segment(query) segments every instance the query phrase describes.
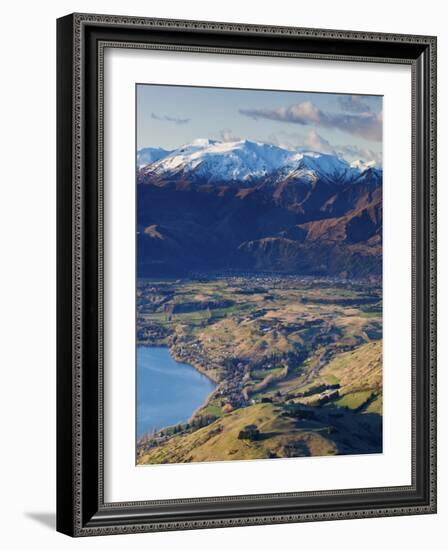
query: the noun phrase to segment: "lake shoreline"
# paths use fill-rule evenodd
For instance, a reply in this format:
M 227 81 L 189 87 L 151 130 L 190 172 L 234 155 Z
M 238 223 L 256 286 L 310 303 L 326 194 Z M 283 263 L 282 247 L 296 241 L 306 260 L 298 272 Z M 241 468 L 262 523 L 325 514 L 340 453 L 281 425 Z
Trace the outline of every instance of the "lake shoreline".
M 201 374 L 205 376 L 212 382 L 216 384 L 218 384 L 222 381 L 217 378 L 217 377 L 212 375 L 212 373 L 203 367 L 199 364 L 195 362 L 190 362 L 190 361 L 186 364 L 188 364 L 194 368 Z M 178 362 L 184 362 L 184 359 L 178 356 L 171 347 L 167 346 L 166 346 L 169 350 L 170 354 L 173 358 L 175 360 Z
M 185 360 L 177 356 L 172 347 L 171 347 L 165 343 L 156 343 L 152 345 L 137 343 L 137 348 L 154 349 L 166 349 L 168 352 L 170 357 L 176 364 L 190 367 L 202 376 L 206 377 L 208 381 L 215 385 L 214 389 L 208 394 L 203 402 L 193 410 L 193 412 L 183 420 L 168 424 L 157 429 L 157 431 L 168 429 L 182 423 L 187 423 L 191 421 L 201 409 L 207 406 L 210 401 L 219 387 L 220 383 L 217 379 L 212 376 L 203 368 L 199 365 L 192 362 L 185 362 Z M 151 431 L 146 431 L 139 436 L 136 440 L 138 445 L 145 440 L 151 438 Z M 138 362 L 136 366 L 138 369 Z

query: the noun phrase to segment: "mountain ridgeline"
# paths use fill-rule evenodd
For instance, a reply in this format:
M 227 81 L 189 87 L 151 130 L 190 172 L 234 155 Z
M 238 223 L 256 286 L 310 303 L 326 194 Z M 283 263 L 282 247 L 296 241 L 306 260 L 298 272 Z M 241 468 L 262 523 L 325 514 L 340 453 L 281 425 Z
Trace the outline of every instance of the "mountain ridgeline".
M 382 171 L 372 163 L 359 161 L 349 163 L 337 156 L 300 150 L 292 151 L 268 144 L 248 141 L 223 142 L 201 139 L 172 151 L 146 148 L 137 153 L 137 252 L 139 277 L 179 277 L 197 273 L 212 273 L 234 271 L 292 274 L 381 280 L 382 266 Z

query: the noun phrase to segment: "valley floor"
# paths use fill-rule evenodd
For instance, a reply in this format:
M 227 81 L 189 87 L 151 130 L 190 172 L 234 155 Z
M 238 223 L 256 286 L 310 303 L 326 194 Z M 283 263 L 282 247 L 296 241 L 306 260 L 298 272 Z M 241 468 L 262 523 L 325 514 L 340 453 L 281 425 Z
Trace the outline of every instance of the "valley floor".
M 188 421 L 144 436 L 137 443 L 137 464 L 254 459 L 382 452 L 382 310 L 381 287 L 372 283 L 287 276 L 247 275 L 200 276 L 179 280 L 139 280 L 137 287 L 137 341 L 139 345 L 168 347 L 175 360 L 191 364 L 218 384 L 216 389 Z

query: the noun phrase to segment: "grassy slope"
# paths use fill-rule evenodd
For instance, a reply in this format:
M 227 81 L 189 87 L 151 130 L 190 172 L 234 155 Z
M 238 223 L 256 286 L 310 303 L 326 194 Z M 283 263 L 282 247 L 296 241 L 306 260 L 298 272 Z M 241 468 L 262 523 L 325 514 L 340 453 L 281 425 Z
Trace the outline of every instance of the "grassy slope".
M 286 456 L 285 446 L 296 445 L 295 456 L 318 456 L 350 453 L 355 449 L 359 452 L 375 452 L 378 448 L 378 434 L 382 434 L 379 425 L 382 412 L 382 378 L 381 367 L 382 347 L 381 342 L 371 342 L 361 346 L 354 351 L 340 354 L 332 360 L 320 371 L 318 380 L 312 383 L 339 383 L 341 398 L 329 406 L 312 407 L 317 419 L 304 421 L 281 415 L 287 408 L 281 405 L 262 403 L 239 409 L 227 414 L 210 425 L 191 433 L 173 438 L 156 448 L 151 449 L 138 459 L 139 464 L 255 459 Z M 248 424 L 255 424 L 261 433 L 261 441 L 238 440 L 239 432 Z M 307 402 L 306 398 L 298 401 Z
M 320 377 L 327 383 L 339 383 L 341 387 L 340 392 L 341 398 L 336 404 L 356 409 L 366 404 L 368 412 L 382 413 L 382 342 L 375 341 L 361 346 L 353 351 L 340 354 L 321 370 Z
M 303 454 L 322 455 L 335 454 L 336 446 L 330 441 L 325 438 L 325 427 L 319 426 L 323 433 L 302 427 L 293 419 L 279 416 L 279 410 L 272 404 L 264 403 L 236 410 L 211 424 L 190 434 L 174 438 L 157 448 L 151 450 L 139 459 L 139 464 L 173 462 L 236 460 L 267 458 L 272 452 L 279 456 L 283 456 L 283 447 L 292 441 L 303 441 Z M 248 424 L 256 424 L 263 438 L 259 441 L 238 440 L 238 433 Z

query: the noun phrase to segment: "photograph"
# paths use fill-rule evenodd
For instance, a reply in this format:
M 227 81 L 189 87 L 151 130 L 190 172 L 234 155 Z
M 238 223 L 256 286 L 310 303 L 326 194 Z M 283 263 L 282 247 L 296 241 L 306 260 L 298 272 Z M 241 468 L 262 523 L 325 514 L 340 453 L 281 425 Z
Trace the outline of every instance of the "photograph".
M 136 465 L 144 465 L 372 454 L 383 453 L 383 304 L 382 297 L 383 267 L 383 96 L 375 95 L 227 88 L 136 83 L 135 141 L 136 253 Z

